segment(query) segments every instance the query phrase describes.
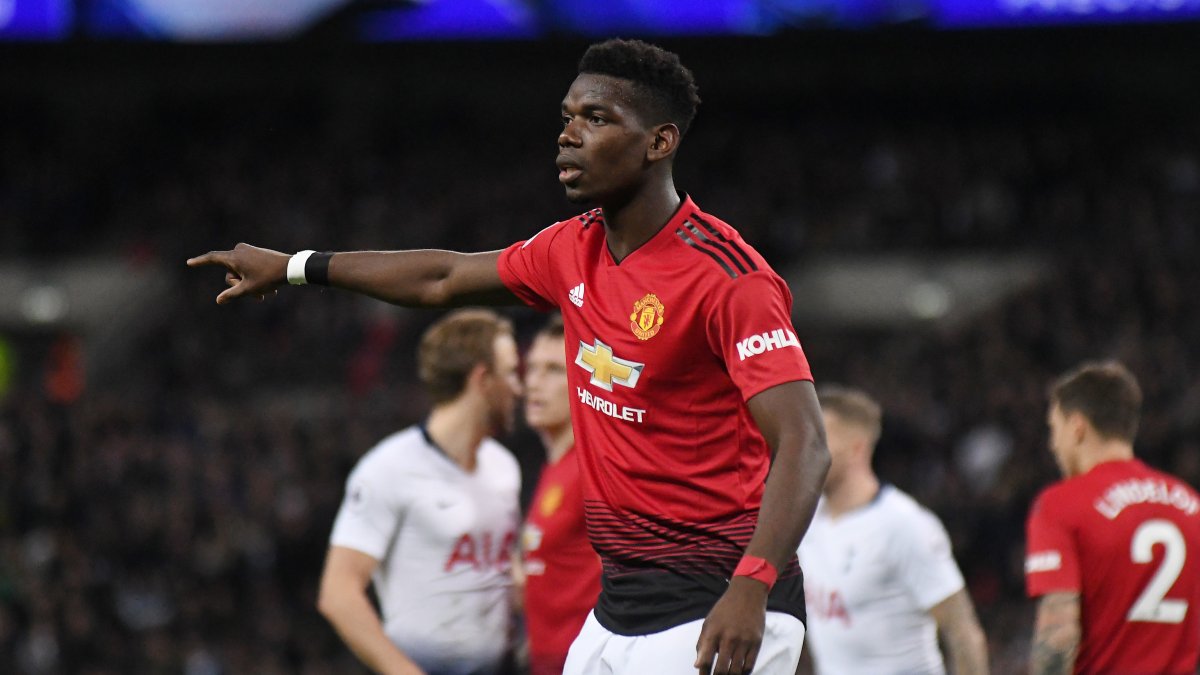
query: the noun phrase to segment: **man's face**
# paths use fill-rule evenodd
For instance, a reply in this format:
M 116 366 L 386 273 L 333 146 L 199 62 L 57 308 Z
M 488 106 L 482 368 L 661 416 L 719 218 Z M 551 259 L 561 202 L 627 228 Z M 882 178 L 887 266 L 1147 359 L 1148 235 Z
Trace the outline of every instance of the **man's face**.
M 563 338 L 542 335 L 535 339 L 526 356 L 525 373 L 525 417 L 529 426 L 536 431 L 557 431 L 570 424 L 569 394 Z
M 654 138 L 653 130 L 645 126 L 634 108 L 635 86 L 629 81 L 605 75 L 581 74 L 574 81 L 562 103 L 563 129 L 558 139 L 559 154 L 556 163 L 559 169 L 559 180 L 565 187 L 568 200 L 578 203 L 602 203 L 632 194 L 640 182 L 647 167 L 647 150 Z
M 1049 429 L 1049 448 L 1063 474 L 1068 477 L 1075 475 L 1076 457 L 1076 446 L 1070 430 L 1071 424 L 1068 418 L 1057 404 L 1052 404 L 1047 415 L 1047 421 Z
M 522 388 L 518 371 L 518 356 L 516 343 L 512 336 L 505 334 L 496 336 L 493 347 L 494 358 L 492 371 L 488 375 L 487 395 L 489 403 L 490 425 L 497 433 L 509 433 L 514 429 L 516 400 L 521 394 Z

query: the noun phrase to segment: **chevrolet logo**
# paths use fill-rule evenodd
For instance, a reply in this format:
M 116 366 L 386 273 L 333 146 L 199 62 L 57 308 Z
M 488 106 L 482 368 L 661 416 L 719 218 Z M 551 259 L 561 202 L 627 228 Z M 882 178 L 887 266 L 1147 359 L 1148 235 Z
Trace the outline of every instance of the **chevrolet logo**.
M 591 374 L 590 383 L 608 391 L 613 391 L 613 383 L 632 388 L 636 385 L 644 364 L 626 360 L 615 357 L 611 347 L 596 339 L 593 347 L 581 341 L 575 363 Z

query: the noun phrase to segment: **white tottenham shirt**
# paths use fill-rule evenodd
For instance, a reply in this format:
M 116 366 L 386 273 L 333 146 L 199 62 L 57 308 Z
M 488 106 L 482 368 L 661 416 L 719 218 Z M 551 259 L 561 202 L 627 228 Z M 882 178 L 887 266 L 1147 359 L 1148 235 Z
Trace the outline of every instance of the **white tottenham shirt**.
M 492 439 L 485 439 L 478 450 L 476 469 L 470 474 L 453 462 L 431 441 L 421 426 L 414 426 L 387 437 L 363 456 L 347 480 L 346 494 L 333 527 L 330 544 L 357 550 L 381 561 L 373 577 L 387 636 L 428 673 L 443 675 L 483 675 L 497 671 L 510 645 L 510 563 L 519 521 L 520 470 L 510 451 Z
M 871 503 L 831 520 L 823 501 L 798 551 L 804 577 L 808 622 L 808 638 L 818 675 L 943 675 L 946 671 L 938 648 L 936 623 L 927 611 L 964 587 L 963 577 L 953 558 L 947 533 L 937 517 L 899 489 L 885 484 Z

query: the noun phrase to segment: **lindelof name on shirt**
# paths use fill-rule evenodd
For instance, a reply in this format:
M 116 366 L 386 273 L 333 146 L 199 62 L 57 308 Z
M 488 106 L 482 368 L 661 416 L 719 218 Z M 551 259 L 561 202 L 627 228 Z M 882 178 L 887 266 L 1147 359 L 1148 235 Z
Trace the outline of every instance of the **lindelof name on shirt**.
M 1127 480 L 1114 484 L 1093 504 L 1097 511 L 1110 520 L 1115 520 L 1126 507 L 1141 504 L 1160 504 L 1172 506 L 1190 516 L 1200 512 L 1200 502 L 1182 485 L 1169 486 L 1164 480 L 1153 478 Z

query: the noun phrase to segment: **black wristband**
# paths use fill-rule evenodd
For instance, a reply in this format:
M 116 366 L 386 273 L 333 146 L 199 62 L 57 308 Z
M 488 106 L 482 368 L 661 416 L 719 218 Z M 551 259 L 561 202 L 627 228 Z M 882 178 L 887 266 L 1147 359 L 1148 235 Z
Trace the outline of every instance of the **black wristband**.
M 304 275 L 307 284 L 329 286 L 328 269 L 330 260 L 334 254 L 333 252 L 316 252 L 309 256 L 305 263 Z

